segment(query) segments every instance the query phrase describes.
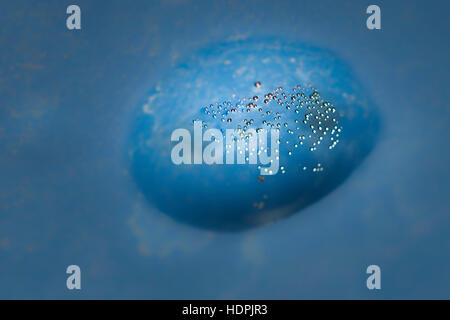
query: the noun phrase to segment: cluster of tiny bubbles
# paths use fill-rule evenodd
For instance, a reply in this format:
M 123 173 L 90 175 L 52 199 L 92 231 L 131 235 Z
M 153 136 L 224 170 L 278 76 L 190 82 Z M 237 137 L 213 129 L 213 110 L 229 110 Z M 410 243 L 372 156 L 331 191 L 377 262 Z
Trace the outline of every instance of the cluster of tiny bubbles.
M 297 152 L 315 152 L 322 147 L 331 150 L 337 146 L 342 128 L 339 123 L 339 115 L 332 103 L 323 99 L 319 91 L 311 85 L 303 86 L 298 84 L 290 90 L 285 90 L 280 86 L 271 91 L 250 97 L 236 98 L 232 101 L 225 101 L 209 105 L 203 108 L 203 112 L 209 119 L 203 122 L 203 127 L 208 129 L 208 121 L 212 126 L 220 122 L 224 124 L 217 126 L 225 135 L 226 129 L 234 129 L 237 135 L 233 137 L 233 141 L 248 140 L 252 134 L 248 129 L 254 129 L 258 134 L 262 129 L 271 130 L 278 130 L 280 138 L 276 142 L 278 146 L 275 150 L 278 159 L 281 154 L 291 157 Z M 325 169 L 319 162 L 314 168 L 298 162 L 298 171 L 304 171 L 321 172 Z M 240 150 L 238 146 L 237 153 L 245 152 L 250 155 L 271 151 L 261 147 L 257 150 Z M 283 174 L 288 171 L 287 165 L 282 164 L 279 171 Z M 254 87 L 262 91 L 262 85 L 260 81 L 255 81 Z M 225 147 L 228 154 L 232 145 L 228 143 Z M 258 182 L 266 180 L 259 177 Z
M 313 168 L 313 172 L 319 172 L 323 171 L 323 168 L 320 163 L 317 163 L 317 166 Z

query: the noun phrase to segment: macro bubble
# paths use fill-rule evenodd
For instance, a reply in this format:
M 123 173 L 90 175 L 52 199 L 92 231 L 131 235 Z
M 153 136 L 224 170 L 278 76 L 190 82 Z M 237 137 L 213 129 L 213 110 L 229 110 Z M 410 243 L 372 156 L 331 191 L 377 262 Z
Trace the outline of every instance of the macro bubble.
M 216 44 L 194 53 L 177 66 L 171 68 L 149 92 L 136 109 L 130 125 L 130 135 L 126 151 L 130 165 L 130 171 L 138 189 L 148 202 L 149 214 L 157 210 L 184 224 L 215 231 L 242 231 L 253 227 L 268 225 L 299 212 L 304 208 L 320 200 L 344 182 L 375 146 L 380 126 L 378 113 L 367 92 L 355 78 L 349 66 L 327 50 L 307 45 L 271 39 L 258 39 Z M 191 164 L 173 162 L 171 156 L 174 148 L 180 141 L 171 141 L 172 132 L 182 128 L 190 134 Z M 271 164 L 249 163 L 252 158 L 260 159 L 261 153 L 272 151 L 271 129 L 280 136 L 273 141 L 274 149 Z M 224 137 L 227 129 L 236 130 L 231 143 L 225 139 L 209 139 L 204 135 L 207 130 L 217 129 Z M 223 151 L 223 163 L 207 163 L 204 156 L 214 143 L 217 149 L 209 155 L 214 156 L 221 144 Z M 245 155 L 245 164 L 226 164 L 226 156 L 231 152 L 232 144 L 236 145 L 235 154 Z M 249 141 L 264 131 L 268 131 L 267 147 L 251 147 Z M 203 139 L 200 148 L 195 145 L 194 123 L 200 123 Z M 241 148 L 240 141 L 247 143 Z M 202 163 L 194 163 L 196 158 Z

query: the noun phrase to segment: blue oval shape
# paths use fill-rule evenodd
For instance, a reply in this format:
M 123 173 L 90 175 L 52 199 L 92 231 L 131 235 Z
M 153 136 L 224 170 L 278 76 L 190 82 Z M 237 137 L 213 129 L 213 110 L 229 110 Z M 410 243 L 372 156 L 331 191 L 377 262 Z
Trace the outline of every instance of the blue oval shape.
M 374 147 L 379 129 L 379 117 L 367 94 L 353 76 L 349 67 L 326 50 L 306 45 L 287 43 L 267 39 L 222 43 L 200 51 L 169 71 L 166 77 L 150 92 L 146 101 L 137 109 L 130 140 L 131 171 L 137 185 L 151 205 L 179 221 L 193 226 L 220 231 L 237 231 L 268 224 L 297 212 L 323 197 L 342 183 Z M 276 175 L 261 175 L 261 165 L 174 164 L 170 156 L 174 145 L 170 136 L 175 129 L 184 128 L 191 132 L 192 139 L 193 120 L 203 121 L 204 127 L 221 129 L 243 127 L 279 129 L 279 169 Z

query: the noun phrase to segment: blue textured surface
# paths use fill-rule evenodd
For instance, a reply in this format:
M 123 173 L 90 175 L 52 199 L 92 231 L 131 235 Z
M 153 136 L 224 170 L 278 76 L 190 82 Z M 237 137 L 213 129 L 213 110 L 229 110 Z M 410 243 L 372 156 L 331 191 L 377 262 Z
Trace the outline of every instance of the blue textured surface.
M 422 298 L 449 298 L 450 275 L 448 271 L 450 246 L 449 189 L 449 106 L 449 1 L 376 1 L 382 11 L 382 30 L 368 31 L 365 24 L 368 2 L 323 0 L 295 1 L 77 1 L 82 10 L 82 31 L 70 32 L 65 27 L 67 1 L 3 1 L 0 15 L 0 298 Z M 272 225 L 232 234 L 206 231 L 184 225 L 151 208 L 130 170 L 130 159 L 128 154 L 130 126 L 150 89 L 171 76 L 168 72 L 199 50 L 221 43 L 274 37 L 282 43 L 305 43 L 329 50 L 349 65 L 376 105 L 383 127 L 371 152 L 340 186 L 297 214 Z M 382 291 L 367 291 L 365 269 L 371 263 L 382 267 Z M 70 264 L 78 264 L 82 270 L 82 291 L 67 291 L 65 269 Z

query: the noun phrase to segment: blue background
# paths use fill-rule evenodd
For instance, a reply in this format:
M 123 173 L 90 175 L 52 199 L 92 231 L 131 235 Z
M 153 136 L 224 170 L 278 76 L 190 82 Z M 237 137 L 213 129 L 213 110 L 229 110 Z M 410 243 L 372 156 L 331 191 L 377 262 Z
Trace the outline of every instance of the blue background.
M 65 24 L 68 1 L 0 1 L 0 298 L 291 298 L 450 298 L 450 225 L 448 192 L 449 188 L 449 39 L 449 1 L 376 1 L 382 12 L 382 31 L 371 31 L 365 28 L 367 1 L 178 1 L 76 1 L 82 11 L 82 31 L 68 31 Z M 182 225 L 156 212 L 150 212 L 128 172 L 122 151 L 132 112 L 149 87 L 155 85 L 162 75 L 193 51 L 219 41 L 268 36 L 309 43 L 332 50 L 349 63 L 378 106 L 383 126 L 377 145 L 370 155 L 338 189 L 297 215 L 268 227 L 232 234 L 202 231 Z M 365 268 L 375 263 L 382 268 L 382 291 L 367 291 Z M 82 291 L 66 290 L 66 266 L 76 264 L 82 268 Z

